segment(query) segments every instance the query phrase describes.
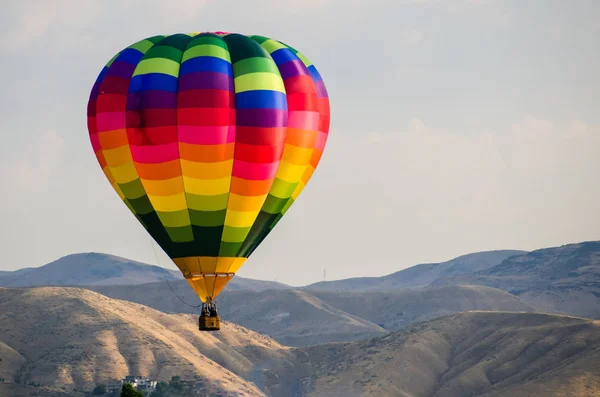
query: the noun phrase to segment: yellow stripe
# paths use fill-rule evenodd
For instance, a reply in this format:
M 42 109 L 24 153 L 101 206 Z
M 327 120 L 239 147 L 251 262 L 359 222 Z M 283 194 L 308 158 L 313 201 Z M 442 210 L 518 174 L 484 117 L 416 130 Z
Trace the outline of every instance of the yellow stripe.
M 171 179 L 163 180 L 146 180 L 142 179 L 142 183 L 147 195 L 152 196 L 169 196 L 179 194 L 184 192 L 184 188 L 183 181 L 181 177 L 176 177 Z
M 239 211 L 256 211 L 261 209 L 267 195 L 255 196 L 243 196 L 231 193 L 230 193 L 229 197 L 228 206 L 228 210 Z
M 186 209 L 187 209 L 185 194 L 181 193 L 176 195 L 168 196 L 148 196 L 151 203 L 154 208 L 157 212 L 163 211 L 164 212 L 180 211 Z
M 181 162 L 182 174 L 186 177 L 197 179 L 218 179 L 230 176 L 232 172 L 233 164 L 233 159 L 221 162 L 209 163 L 200 163 L 182 159 Z
M 286 93 L 283 81 L 281 77 L 273 73 L 257 72 L 245 74 L 234 79 L 235 91 L 237 93 L 254 90 L 268 90 L 281 92 L 285 94 Z
M 229 273 L 236 273 L 241 267 L 245 262 L 247 258 L 237 257 L 235 258 L 234 258 L 233 262 L 229 269 L 226 271 Z
M 295 200 L 296 200 L 305 187 L 305 186 L 304 182 L 300 181 L 298 184 L 291 197 Z
M 238 227 L 247 227 L 251 226 L 254 222 L 258 214 L 258 211 L 253 211 L 247 212 L 228 210 L 226 216 L 225 222 L 225 226 Z
M 112 149 L 103 150 L 103 154 L 108 165 L 112 167 L 120 166 L 133 161 L 131 154 L 131 151 L 128 145 L 125 145 L 120 147 Z
M 183 178 L 186 192 L 197 195 L 214 195 L 223 194 L 229 192 L 230 185 L 231 181 L 231 176 L 217 179 L 197 179 L 184 176 Z
M 282 161 L 298 165 L 305 165 L 309 163 L 311 157 L 313 152 L 313 148 L 303 148 L 291 145 L 286 145 L 284 149 L 282 157 Z
M 289 182 L 296 182 L 300 180 L 306 169 L 306 165 L 298 165 L 283 161 L 281 161 L 280 165 L 277 172 L 276 177 L 282 180 Z
M 114 178 L 116 182 L 120 184 L 124 184 L 132 181 L 138 178 L 138 174 L 133 162 L 129 162 L 131 163 L 126 164 L 116 167 L 108 167 Z

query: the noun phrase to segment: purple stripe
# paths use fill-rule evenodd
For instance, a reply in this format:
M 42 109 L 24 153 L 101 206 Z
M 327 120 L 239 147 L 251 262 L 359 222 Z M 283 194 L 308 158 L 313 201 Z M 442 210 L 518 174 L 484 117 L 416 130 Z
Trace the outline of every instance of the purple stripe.
M 112 63 L 109 69 L 107 75 L 112 76 L 118 77 L 126 79 L 130 79 L 132 76 L 136 66 L 126 62 L 117 60 Z
M 298 60 L 293 60 L 278 66 L 282 79 L 285 80 L 285 79 L 301 75 L 308 75 L 307 70 L 302 61 Z
M 287 126 L 287 120 L 288 114 L 287 110 L 275 109 L 236 109 L 236 126 L 261 127 L 283 127 Z
M 166 108 L 177 108 L 177 93 L 159 90 L 147 90 L 149 91 L 137 92 L 131 92 L 128 94 L 127 105 L 127 110 L 149 109 Z
M 193 72 L 179 77 L 179 91 L 182 91 L 194 89 L 214 89 L 234 91 L 234 85 L 232 77 L 222 73 L 214 72 Z
M 320 98 L 327 98 L 328 96 L 328 94 L 324 83 L 321 79 L 320 81 L 315 81 L 316 90 L 317 92 L 317 96 Z

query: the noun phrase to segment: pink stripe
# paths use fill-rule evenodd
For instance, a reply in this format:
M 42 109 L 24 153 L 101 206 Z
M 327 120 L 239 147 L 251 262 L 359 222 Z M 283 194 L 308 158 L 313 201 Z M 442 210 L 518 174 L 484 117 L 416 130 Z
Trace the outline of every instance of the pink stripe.
M 104 112 L 96 114 L 96 120 L 98 132 L 109 131 L 118 129 L 122 129 L 126 128 L 126 112 Z
M 328 136 L 328 134 L 321 131 L 319 131 L 315 144 L 314 148 L 322 152 L 324 150 Z
M 171 161 L 179 158 L 178 142 L 153 146 L 142 146 L 130 145 L 133 161 L 141 163 L 161 163 Z
M 91 133 L 93 134 L 89 134 L 90 139 L 93 150 L 96 152 L 99 150 L 101 150 L 101 146 L 98 134 L 96 133 Z
M 276 175 L 279 164 L 279 161 L 271 163 L 253 163 L 236 160 L 235 159 L 233 167 L 232 176 L 238 177 L 243 179 L 252 180 L 262 180 L 273 179 Z
M 319 112 L 309 111 L 288 111 L 288 128 L 294 128 L 304 130 L 316 130 L 318 129 L 320 113 Z
M 191 144 L 212 145 L 236 142 L 235 141 L 235 126 L 180 126 L 178 128 L 178 141 Z

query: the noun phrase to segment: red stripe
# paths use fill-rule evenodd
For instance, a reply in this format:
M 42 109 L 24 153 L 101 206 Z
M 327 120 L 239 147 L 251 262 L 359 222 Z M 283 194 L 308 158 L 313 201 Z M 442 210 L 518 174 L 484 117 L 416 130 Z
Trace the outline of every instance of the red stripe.
M 307 75 L 299 75 L 284 80 L 284 83 L 286 90 L 287 95 L 294 93 L 315 93 L 316 95 L 316 90 L 314 82 L 311 76 Z
M 227 108 L 234 107 L 235 103 L 235 93 L 228 90 L 204 89 L 196 89 L 192 90 L 180 91 L 177 98 L 178 103 L 177 104 L 178 108 L 208 107 L 213 108 Z
M 101 94 L 99 96 L 103 94 L 127 94 L 129 86 L 130 80 L 113 76 L 106 76 L 103 80 L 100 89 Z
M 120 94 L 103 94 L 98 97 L 97 104 L 97 113 L 108 112 L 123 111 L 126 109 L 127 101 L 127 96 Z
M 316 92 L 307 93 L 303 92 L 298 92 L 287 95 L 288 109 L 290 111 L 298 110 L 315 111 L 319 111 L 319 105 L 318 98 Z
M 176 122 L 181 125 L 200 126 L 220 126 L 235 125 L 235 110 L 228 108 L 181 108 L 177 110 L 178 117 Z
M 235 159 L 246 162 L 263 163 L 272 163 L 281 159 L 282 151 L 279 146 L 266 146 L 252 145 L 241 143 L 236 143 L 235 148 Z
M 128 128 L 127 131 L 128 140 L 130 145 L 141 146 L 153 146 L 177 142 L 177 126 L 162 126 L 160 127 L 132 128 Z
M 276 127 L 274 128 L 260 127 L 237 126 L 236 131 L 236 143 L 241 143 L 253 145 L 274 146 L 283 145 L 286 139 L 287 131 L 287 127 Z
M 143 127 L 154 127 L 169 126 L 173 126 L 177 125 L 177 110 L 169 108 L 163 108 L 159 109 L 141 109 L 139 112 L 141 116 L 142 124 Z

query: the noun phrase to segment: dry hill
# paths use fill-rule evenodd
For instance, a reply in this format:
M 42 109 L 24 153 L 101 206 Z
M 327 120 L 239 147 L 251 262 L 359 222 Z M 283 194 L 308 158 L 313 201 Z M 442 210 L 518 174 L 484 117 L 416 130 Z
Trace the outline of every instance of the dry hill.
M 0 289 L 0 351 L 9 363 L 0 367 L 0 377 L 11 380 L 19 379 L 22 383 L 32 381 L 44 385 L 91 390 L 95 384 L 123 378 L 128 374 L 147 376 L 167 380 L 174 374 L 186 379 L 204 380 L 207 391 L 235 393 L 240 396 L 256 396 L 263 395 L 254 384 L 243 378 L 251 377 L 254 362 L 279 358 L 285 349 L 271 339 L 232 324 L 225 323 L 220 333 L 200 333 L 197 329 L 197 317 L 190 315 L 170 315 L 133 303 L 114 300 L 94 292 L 82 289 L 53 287 L 31 289 Z
M 476 312 L 467 312 L 416 325 L 407 331 L 365 341 L 309 347 L 294 351 L 295 359 L 269 369 L 268 394 L 275 396 L 326 396 L 330 397 L 387 396 L 418 397 L 498 397 L 502 396 L 521 397 L 541 396 L 548 397 L 590 397 L 600 395 L 600 322 L 583 319 L 542 314 Z
M 218 299 L 220 314 L 223 319 L 236 323 L 260 333 L 264 333 L 286 345 L 299 346 L 336 341 L 350 341 L 387 334 L 387 331 L 367 320 L 349 314 L 332 306 L 305 292 L 290 288 L 286 289 L 260 291 L 236 290 L 223 292 Z M 180 301 L 178 296 L 189 304 L 196 304 L 200 301 L 186 281 L 170 283 L 173 292 L 166 283 L 156 283 L 125 287 L 119 286 L 93 287 L 94 290 L 112 298 L 121 299 L 146 305 L 165 312 L 189 312 L 194 310 Z
M 403 331 L 363 341 L 290 348 L 281 345 L 269 338 L 227 322 L 220 333 L 202 333 L 197 330 L 195 315 L 167 314 L 133 303 L 111 299 L 89 290 L 60 287 L 45 287 L 33 289 L 0 289 L 0 376 L 10 380 L 40 383 L 42 388 L 0 383 L 0 392 L 6 395 L 50 397 L 78 396 L 74 389 L 90 391 L 95 384 L 121 378 L 130 373 L 164 379 L 177 375 L 185 379 L 198 381 L 198 391 L 209 395 L 252 396 L 334 396 L 473 397 L 524 396 L 567 397 L 595 396 L 600 392 L 600 322 L 580 318 L 534 313 L 470 312 L 448 316 L 415 325 Z

